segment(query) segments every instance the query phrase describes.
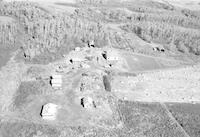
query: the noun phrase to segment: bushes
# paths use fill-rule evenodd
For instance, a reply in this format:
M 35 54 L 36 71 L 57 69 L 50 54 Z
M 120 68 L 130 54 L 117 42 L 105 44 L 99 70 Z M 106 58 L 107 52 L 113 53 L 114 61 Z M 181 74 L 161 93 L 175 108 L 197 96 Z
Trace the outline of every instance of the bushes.
M 197 30 L 193 29 L 189 29 L 172 25 L 166 24 L 167 23 L 149 22 L 138 22 L 140 23 L 131 24 L 127 24 L 127 25 L 122 27 L 124 30 L 129 31 L 131 30 L 133 32 L 143 39 L 149 39 L 150 37 L 150 41 L 153 41 L 159 43 L 165 44 L 169 44 L 173 43 L 176 47 L 178 50 L 183 51 L 184 49 L 185 53 L 188 49 L 190 51 L 188 52 L 195 54 L 199 54 L 200 52 L 199 48 L 200 40 L 200 32 Z
M 200 42 L 200 30 L 199 32 L 200 26 L 200 13 L 196 11 L 192 11 L 184 9 L 176 9 L 173 7 L 166 7 L 166 5 L 162 5 L 161 3 L 153 3 L 149 1 L 149 2 L 145 3 L 141 3 L 137 5 L 130 4 L 128 9 L 133 11 L 129 18 L 128 16 L 129 21 L 130 22 L 123 26 L 121 28 L 129 32 L 133 32 L 142 39 L 148 42 L 152 41 L 156 43 L 160 43 L 170 47 L 166 49 L 172 50 L 170 49 L 175 49 L 178 51 L 185 53 L 191 53 L 196 55 L 200 55 L 200 50 L 199 46 Z
M 104 20 L 111 22 L 117 23 L 118 22 L 125 22 L 127 20 L 127 16 L 128 16 L 123 10 L 119 9 L 108 9 L 104 8 L 102 9 L 101 10 L 101 14 L 103 14 Z
M 18 25 L 15 23 L 11 22 L 7 22 L 5 23 L 0 23 L 0 35 L 1 33 L 0 38 L 0 44 L 4 46 L 6 46 L 6 48 L 8 48 L 14 45 L 15 45 L 17 38 L 18 29 Z
M 181 51 L 188 51 L 199 55 L 199 50 L 198 46 L 199 42 L 199 34 L 198 30 L 200 27 L 200 16 L 198 12 L 181 9 L 180 11 L 169 5 L 163 4 L 163 3 L 147 2 L 143 4 L 129 4 L 128 8 L 133 11 L 131 15 L 122 10 L 114 8 L 102 8 L 97 12 L 94 7 L 86 10 L 81 8 L 73 15 L 69 16 L 64 13 L 62 14 L 58 14 L 50 13 L 36 5 L 38 4 L 27 2 L 9 2 L 11 3 L 1 2 L 0 15 L 14 17 L 19 24 L 6 24 L 0 25 L 0 31 L 2 35 L 0 37 L 0 42 L 6 45 L 14 45 L 18 39 L 22 42 L 24 53 L 26 57 L 30 58 L 39 57 L 42 53 L 53 55 L 60 49 L 68 49 L 70 50 L 74 47 L 86 42 L 91 39 L 95 40 L 96 44 L 100 47 L 108 44 L 108 34 L 100 22 L 130 22 L 122 29 L 129 31 L 129 29 L 144 40 L 157 42 L 165 44 L 174 44 Z M 19 27 L 20 29 L 20 34 L 24 39 L 20 39 L 15 35 L 19 33 Z M 119 42 L 124 40 L 120 37 L 119 37 Z M 81 1 L 86 3 L 92 1 Z M 68 44 L 68 41 L 72 41 L 72 43 Z M 96 3 L 100 2 L 101 1 L 96 1 Z
M 19 108 L 25 105 L 25 102 L 26 104 L 28 100 L 27 99 L 30 95 L 34 95 L 41 94 L 43 90 L 44 89 L 45 89 L 47 85 L 42 81 L 37 82 L 33 81 L 35 82 L 22 82 L 14 98 L 14 102 L 13 103 L 16 108 Z
M 8 3 L 4 2 L 1 6 L 0 14 L 10 16 L 16 18 L 19 22 L 22 28 L 22 33 L 24 36 L 23 40 L 24 44 L 23 48 L 25 56 L 32 59 L 33 58 L 40 55 L 45 52 L 54 53 L 62 46 L 70 46 L 66 44 L 68 40 L 73 41 L 73 39 L 77 39 L 83 42 L 85 42 L 90 39 L 94 39 L 99 42 L 103 41 L 105 37 L 105 31 L 100 23 L 90 22 L 87 20 L 80 18 L 76 15 L 69 17 L 65 13 L 61 14 L 55 14 L 49 13 L 41 8 L 37 4 L 26 2 L 14 2 Z M 6 39 L 4 36 L 3 35 L 4 39 Z
M 174 25 L 182 26 L 182 27 L 198 29 L 200 28 L 200 21 L 199 16 L 195 16 L 195 17 L 191 15 L 192 16 L 186 16 L 184 15 L 178 11 L 165 11 L 159 12 L 161 10 L 158 10 L 158 12 L 147 12 L 142 13 L 134 11 L 129 18 L 130 20 L 134 22 L 135 21 L 150 21 L 157 22 L 166 23 Z

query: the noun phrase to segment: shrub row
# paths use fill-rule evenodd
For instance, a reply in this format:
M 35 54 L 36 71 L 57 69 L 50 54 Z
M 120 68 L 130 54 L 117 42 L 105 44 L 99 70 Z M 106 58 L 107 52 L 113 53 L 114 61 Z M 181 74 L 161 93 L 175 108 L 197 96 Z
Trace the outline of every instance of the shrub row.
M 97 41 L 97 43 L 101 43 L 105 39 L 106 33 L 101 24 L 89 21 L 85 19 L 79 18 L 77 15 L 69 16 L 64 13 L 62 14 L 57 14 L 49 13 L 41 8 L 36 4 L 28 2 L 16 2 L 6 3 L 6 2 L 1 5 L 0 15 L 9 16 L 17 19 L 22 28 L 22 33 L 24 36 L 24 48 L 25 56 L 32 58 L 46 51 L 51 52 L 55 52 L 58 47 L 65 46 L 70 46 L 66 44 L 68 40 L 73 41 L 73 39 L 78 39 L 79 41 L 86 42 L 90 39 L 93 39 Z
M 194 29 L 190 29 L 181 27 L 179 27 L 165 23 L 152 22 L 148 22 L 144 21 L 145 22 L 141 22 L 132 24 L 128 24 L 122 27 L 122 29 L 136 33 L 139 37 L 147 41 L 151 41 L 164 44 L 170 45 L 174 45 L 177 50 L 184 52 L 189 52 L 198 55 L 200 54 L 200 34 L 199 30 Z

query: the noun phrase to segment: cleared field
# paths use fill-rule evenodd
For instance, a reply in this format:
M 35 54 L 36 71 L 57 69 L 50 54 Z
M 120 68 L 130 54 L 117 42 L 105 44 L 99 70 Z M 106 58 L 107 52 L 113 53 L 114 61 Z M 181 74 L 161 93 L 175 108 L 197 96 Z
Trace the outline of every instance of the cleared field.
M 126 52 L 122 54 L 122 58 L 123 56 L 125 61 L 125 66 L 127 67 L 130 72 L 141 72 L 155 70 L 167 69 L 172 68 L 176 68 L 185 65 L 190 64 L 186 62 L 183 62 L 176 60 L 164 58 L 159 57 L 147 56 L 140 54 L 134 54 Z
M 8 137 L 29 136 L 47 136 L 52 137 L 59 136 L 63 137 L 64 136 L 75 137 L 83 135 L 87 137 L 88 136 L 93 136 L 100 137 L 108 135 L 111 137 L 141 137 L 145 136 L 152 137 L 168 136 L 179 137 L 188 137 L 187 133 L 184 127 L 183 128 L 170 117 L 166 109 L 162 107 L 159 103 L 144 103 L 124 101 L 118 101 L 118 110 L 120 114 L 120 120 L 123 127 L 116 128 L 110 129 L 91 127 L 67 127 L 62 124 L 49 123 L 45 123 L 29 122 L 26 120 L 14 119 L 10 118 L 10 121 L 5 121 L 1 122 L 0 127 L 0 135 Z M 191 126 L 190 129 L 194 129 Z
M 190 67 L 175 69 L 161 70 L 149 72 L 142 74 L 140 74 L 134 77 L 130 77 L 116 76 L 112 82 L 112 88 L 114 93 L 120 98 L 134 101 L 149 102 L 169 102 L 190 103 L 198 103 L 200 99 L 198 89 L 200 85 L 199 84 L 199 73 L 198 66 L 193 66 L 195 67 Z
M 76 127 L 80 126 L 87 127 L 92 127 L 95 125 L 100 128 L 103 124 L 107 129 L 119 123 L 112 119 L 113 114 L 112 110 L 107 102 L 108 101 L 102 102 L 102 99 L 108 98 L 110 97 L 103 94 L 105 93 L 100 93 L 96 95 L 87 93 L 81 93 L 80 91 L 76 91 L 78 89 L 80 78 L 81 80 L 80 73 L 76 73 L 64 78 L 64 84 L 62 92 L 58 91 L 52 89 L 47 81 L 36 81 L 22 82 L 13 98 L 13 107 L 16 114 L 17 112 L 19 118 L 32 121 L 32 122 L 45 123 L 46 121 L 42 119 L 40 115 L 41 109 L 43 105 L 49 102 L 54 103 L 62 107 L 58 111 L 57 119 L 51 123 L 46 122 L 53 125 L 59 125 Z M 81 104 L 81 100 L 80 99 L 85 96 L 93 96 L 95 99 L 97 107 L 95 110 L 88 110 L 83 108 Z M 97 97 L 94 96 L 99 96 Z

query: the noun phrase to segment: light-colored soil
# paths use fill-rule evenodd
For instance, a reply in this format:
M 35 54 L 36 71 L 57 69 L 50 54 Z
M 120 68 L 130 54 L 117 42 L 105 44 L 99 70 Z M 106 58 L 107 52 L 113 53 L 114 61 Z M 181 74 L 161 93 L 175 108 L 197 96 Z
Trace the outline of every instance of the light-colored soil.
M 165 102 L 196 103 L 194 102 L 199 103 L 200 99 L 200 95 L 198 91 L 200 85 L 199 84 L 199 65 L 195 66 L 169 70 L 160 70 L 158 71 L 141 74 L 135 77 L 123 77 L 115 78 L 112 85 L 113 89 L 117 95 L 121 98 L 124 96 L 127 100 L 139 101 L 150 102 Z
M 119 136 L 124 137 L 128 136 L 145 137 L 154 136 L 189 137 L 198 136 L 199 131 L 195 128 L 200 126 L 194 124 L 195 117 L 199 122 L 199 111 L 192 111 L 193 110 L 198 110 L 199 105 L 195 106 L 191 104 L 200 103 L 200 73 L 199 64 L 193 64 L 192 60 L 182 59 L 176 60 L 167 49 L 164 53 L 152 51 L 152 47 L 157 46 L 157 44 L 143 40 L 135 34 L 126 32 L 120 28 L 126 23 L 104 23 L 103 25 L 108 33 L 108 44 L 104 45 L 100 48 L 94 47 L 89 47 L 86 43 L 64 55 L 59 53 L 59 60 L 55 58 L 45 64 L 31 64 L 31 61 L 24 62 L 21 60 L 16 61 L 15 57 L 17 53 L 9 55 L 10 51 L 5 52 L 0 50 L 0 130 L 0 136 L 17 137 L 22 135 L 27 136 L 50 136 L 54 137 L 75 136 L 83 136 L 87 137 L 92 136 L 114 136 Z M 67 12 L 72 15 L 76 8 L 76 0 L 51 0 L 47 1 L 43 0 L 30 0 L 30 1 L 39 3 L 41 7 L 50 12 Z M 47 103 L 53 103 L 60 106 L 56 119 L 53 121 L 43 120 L 40 114 L 42 106 Z M 58 74 L 62 76 L 62 89 L 56 89 L 51 86 L 51 75 Z M 84 96 L 93 98 L 93 107 L 88 109 L 83 106 L 81 100 Z M 180 6 L 197 4 L 196 1 L 189 3 L 170 0 L 169 3 Z M 127 9 L 120 8 L 120 3 L 117 3 L 119 7 L 115 9 L 123 10 L 129 16 L 132 12 Z M 0 16 L 0 20 L 8 21 L 12 21 L 11 18 Z M 95 5 L 85 5 L 86 7 L 95 8 Z M 116 5 L 112 4 L 106 7 L 112 8 Z M 38 60 L 45 58 L 44 53 Z M 190 103 L 183 107 L 182 103 Z M 196 115 L 187 114 L 191 111 Z M 186 118 L 189 122 L 187 123 L 183 122 Z M 194 127 L 188 129 L 193 123 Z M 47 58 L 52 56 L 48 53 Z M 108 57 L 103 56 L 106 52 Z M 175 102 L 179 105 L 170 104 Z M 182 107 L 179 108 L 180 103 Z M 10 130 L 12 132 L 6 133 Z

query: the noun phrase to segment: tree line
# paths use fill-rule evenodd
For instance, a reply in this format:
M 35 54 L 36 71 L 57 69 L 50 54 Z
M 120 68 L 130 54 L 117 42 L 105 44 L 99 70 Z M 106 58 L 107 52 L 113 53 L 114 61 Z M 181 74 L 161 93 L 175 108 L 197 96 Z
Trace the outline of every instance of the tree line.
M 49 13 L 43 10 L 36 4 L 28 2 L 9 2 L 11 3 L 4 2 L 1 6 L 0 11 L 0 15 L 10 16 L 16 19 L 22 29 L 21 30 L 24 37 L 23 42 L 24 42 L 23 46 L 24 52 L 26 57 L 32 58 L 45 52 L 56 52 L 57 49 L 62 46 L 69 46 L 71 45 L 66 45 L 66 41 L 73 41 L 73 39 L 79 40 L 81 42 L 86 42 L 91 39 L 96 40 L 97 44 L 103 42 L 106 36 L 106 33 L 101 23 L 89 21 L 83 18 L 79 18 L 75 13 L 73 16 L 69 16 L 64 13 L 60 14 Z

